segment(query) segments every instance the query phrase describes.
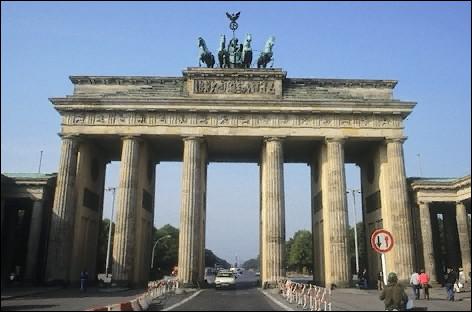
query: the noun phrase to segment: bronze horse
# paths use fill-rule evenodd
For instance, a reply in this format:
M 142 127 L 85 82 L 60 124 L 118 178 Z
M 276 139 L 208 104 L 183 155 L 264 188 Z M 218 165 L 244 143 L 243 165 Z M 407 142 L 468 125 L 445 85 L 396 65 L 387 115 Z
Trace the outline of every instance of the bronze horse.
M 203 38 L 199 37 L 198 40 L 198 46 L 200 49 L 199 66 L 200 68 L 202 62 L 207 65 L 208 68 L 213 68 L 213 67 L 215 63 L 215 59 L 212 53 L 208 50 L 205 42 Z
M 264 50 L 260 55 L 257 62 L 257 68 L 262 68 L 260 67 L 266 68 L 267 64 L 272 60 L 273 53 L 272 52 L 272 48 L 275 42 L 275 39 L 272 35 L 267 41 Z

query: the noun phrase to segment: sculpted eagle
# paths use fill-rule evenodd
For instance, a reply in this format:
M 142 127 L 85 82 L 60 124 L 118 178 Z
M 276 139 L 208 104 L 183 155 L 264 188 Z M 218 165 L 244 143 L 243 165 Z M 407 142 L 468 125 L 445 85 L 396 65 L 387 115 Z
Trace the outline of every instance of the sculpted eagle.
M 229 14 L 231 13 L 226 12 L 227 17 L 232 21 L 230 22 L 234 22 L 239 18 L 240 12 Z

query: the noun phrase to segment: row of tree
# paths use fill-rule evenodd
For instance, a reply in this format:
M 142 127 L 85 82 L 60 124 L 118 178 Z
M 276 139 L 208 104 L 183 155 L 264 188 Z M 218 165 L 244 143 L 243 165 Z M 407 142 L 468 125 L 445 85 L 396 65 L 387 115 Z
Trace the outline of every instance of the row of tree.
M 169 275 L 178 262 L 178 252 L 179 230 L 168 224 L 158 229 L 154 228 L 153 238 L 153 242 L 167 235 L 170 237 L 162 239 L 156 247 L 155 253 L 154 266 L 151 276 L 159 278 L 165 275 Z M 311 274 L 313 267 L 313 249 L 311 232 L 307 230 L 300 230 L 295 233 L 293 237 L 286 242 L 285 250 L 286 270 L 306 274 Z M 97 272 L 105 272 L 106 253 L 107 249 L 108 234 L 110 223 L 110 219 L 104 219 L 101 225 L 99 240 L 99 246 L 97 260 Z M 359 252 L 359 264 L 360 270 L 366 267 L 367 251 L 364 236 L 365 233 L 363 223 L 357 223 L 358 248 Z M 229 268 L 230 264 L 227 261 L 216 256 L 211 250 L 205 249 L 205 267 L 216 267 Z M 349 227 L 348 237 L 349 251 L 352 272 L 355 272 L 355 252 L 354 231 L 354 227 Z M 260 271 L 260 259 L 258 255 L 257 258 L 248 260 L 242 264 L 242 268 Z M 112 229 L 111 250 L 110 255 L 113 251 L 114 223 Z
M 151 277 L 156 278 L 160 278 L 165 275 L 170 275 L 178 261 L 179 230 L 168 224 L 158 229 L 154 227 L 153 236 L 153 243 L 160 239 L 162 240 L 156 245 L 154 256 L 153 269 L 151 273 Z M 101 224 L 98 246 L 97 265 L 97 272 L 105 272 L 107 246 L 110 221 L 109 219 L 104 219 Z M 205 249 L 205 266 L 210 267 L 230 268 L 230 265 L 227 261 L 216 256 L 211 250 Z M 111 249 L 110 254 L 113 254 L 114 223 L 113 222 L 111 237 Z M 111 270 L 109 267 L 109 274 Z
M 286 242 L 285 251 L 286 269 L 289 271 L 305 274 L 312 274 L 313 266 L 313 244 L 311 231 L 305 230 L 299 230 Z M 360 270 L 366 267 L 367 251 L 364 236 L 365 231 L 362 222 L 357 224 L 358 247 L 359 255 L 359 266 Z M 352 272 L 356 272 L 355 255 L 354 227 L 349 227 L 348 235 L 349 255 Z M 254 259 L 250 259 L 243 263 L 243 268 L 247 269 L 260 270 L 260 257 L 258 256 Z

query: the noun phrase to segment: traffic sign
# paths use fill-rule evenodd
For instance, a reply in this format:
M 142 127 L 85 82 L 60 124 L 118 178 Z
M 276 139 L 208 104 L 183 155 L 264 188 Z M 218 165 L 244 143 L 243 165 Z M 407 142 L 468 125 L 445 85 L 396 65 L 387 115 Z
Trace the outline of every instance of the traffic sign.
M 381 254 L 385 253 L 389 251 L 393 248 L 394 242 L 393 237 L 391 233 L 384 229 L 377 229 L 372 233 L 371 238 L 371 245 L 372 249 L 378 253 L 382 253 Z

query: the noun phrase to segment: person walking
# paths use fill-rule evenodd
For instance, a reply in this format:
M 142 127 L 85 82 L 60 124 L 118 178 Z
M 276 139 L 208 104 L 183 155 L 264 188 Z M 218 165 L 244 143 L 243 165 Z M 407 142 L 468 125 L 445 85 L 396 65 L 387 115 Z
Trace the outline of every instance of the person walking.
M 86 269 L 84 269 L 80 274 L 80 281 L 81 285 L 80 290 L 84 292 L 88 291 L 87 290 L 88 273 Z
M 453 288 L 455 283 L 457 279 L 457 275 L 454 270 L 455 269 L 448 268 L 447 271 L 447 275 L 445 283 L 445 287 L 447 292 L 447 300 L 454 301 L 454 290 Z
M 412 288 L 415 299 L 417 299 L 418 300 L 420 296 L 420 284 L 419 275 L 417 272 L 413 272 L 410 279 L 410 284 Z
M 363 272 L 358 275 L 359 277 L 359 288 L 363 289 L 367 289 L 368 287 L 367 275 L 367 271 L 364 267 Z
M 408 296 L 405 292 L 404 287 L 398 283 L 398 278 L 396 273 L 392 272 L 388 274 L 387 284 L 379 296 L 380 300 L 384 300 L 385 310 L 389 311 L 393 311 L 406 310 L 408 300 Z
M 421 269 L 419 277 L 420 284 L 424 294 L 424 299 L 430 300 L 429 299 L 429 290 L 430 286 L 429 284 L 430 278 L 428 274 L 426 273 L 424 269 Z

